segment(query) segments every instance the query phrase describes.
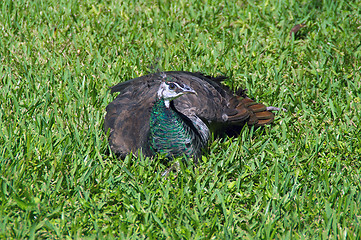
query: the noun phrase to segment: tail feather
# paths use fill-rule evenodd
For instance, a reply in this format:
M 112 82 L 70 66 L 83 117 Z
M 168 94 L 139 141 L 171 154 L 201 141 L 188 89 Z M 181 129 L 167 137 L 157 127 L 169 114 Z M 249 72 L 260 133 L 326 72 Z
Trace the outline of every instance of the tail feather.
M 228 107 L 225 113 L 227 116 L 226 124 L 218 125 L 213 126 L 217 134 L 221 135 L 225 134 L 229 136 L 237 136 L 242 130 L 245 124 L 249 126 L 260 127 L 269 124 L 273 122 L 275 115 L 270 111 L 277 111 L 281 109 L 273 107 L 267 107 L 263 104 L 258 103 L 249 98 L 244 94 L 244 96 L 235 96 L 229 100 Z
M 248 119 L 247 124 L 250 126 L 255 126 L 259 121 L 256 116 L 255 114 L 251 114 L 250 118 Z
M 227 114 L 228 116 L 228 121 L 231 122 L 236 123 L 243 122 L 250 116 L 250 112 L 247 108 L 243 107 L 242 107 L 234 109 L 236 110 L 236 114 L 231 115 Z
M 239 99 L 240 101 L 236 108 L 239 111 L 248 111 L 249 113 L 249 117 L 246 123 L 250 126 L 255 126 L 257 127 L 272 123 L 274 119 L 274 115 L 272 112 L 268 111 L 266 106 L 263 104 L 258 103 L 249 98 L 242 98 L 244 99 Z
M 274 114 L 271 112 L 267 111 L 263 111 L 261 112 L 255 112 L 255 117 L 256 115 L 257 119 L 262 120 L 272 119 L 274 118 Z
M 274 118 L 269 119 L 261 120 L 259 119 L 257 124 L 255 125 L 258 126 L 263 126 L 269 124 L 273 122 Z
M 248 106 L 248 107 L 251 111 L 255 113 L 258 112 L 262 112 L 267 110 L 266 106 L 262 104 L 256 103 L 253 104 Z

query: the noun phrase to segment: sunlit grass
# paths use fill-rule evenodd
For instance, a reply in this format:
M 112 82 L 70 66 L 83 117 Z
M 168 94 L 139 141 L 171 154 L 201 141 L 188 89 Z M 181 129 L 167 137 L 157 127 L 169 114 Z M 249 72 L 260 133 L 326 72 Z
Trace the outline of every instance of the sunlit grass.
M 361 46 L 360 42 L 361 24 L 360 4 L 356 1 L 172 1 L 22 1 L 2 0 L 0 4 L 0 173 L 0 239 L 89 238 L 214 239 L 261 239 L 281 238 L 304 239 L 316 238 L 361 239 L 360 217 L 361 95 Z M 154 159 L 130 156 L 122 161 L 108 154 L 107 138 L 102 128 L 106 105 L 115 97 L 110 95 L 109 86 L 157 70 L 201 71 L 207 74 L 225 74 L 231 78 L 224 83 L 235 89 L 239 87 L 247 88 L 251 97 L 268 105 L 287 108 L 287 112 L 279 113 L 274 124 L 263 129 L 245 129 L 238 138 L 213 139 L 203 157 L 200 165 L 195 168 L 181 164 L 181 171 L 163 179 L 161 174 L 167 168 Z M 293 26 L 302 23 L 306 24 L 293 38 L 289 33 Z

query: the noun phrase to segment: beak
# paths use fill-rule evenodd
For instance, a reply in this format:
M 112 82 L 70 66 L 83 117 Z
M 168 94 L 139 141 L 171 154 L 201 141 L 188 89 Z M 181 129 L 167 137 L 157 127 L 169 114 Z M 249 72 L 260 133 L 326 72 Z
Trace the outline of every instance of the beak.
M 192 89 L 191 91 L 187 91 L 187 93 L 191 94 L 195 94 L 197 97 L 197 92 Z
M 192 88 L 185 84 L 183 84 L 183 89 L 185 93 L 189 94 L 193 94 L 197 95 L 197 92 L 192 89 Z

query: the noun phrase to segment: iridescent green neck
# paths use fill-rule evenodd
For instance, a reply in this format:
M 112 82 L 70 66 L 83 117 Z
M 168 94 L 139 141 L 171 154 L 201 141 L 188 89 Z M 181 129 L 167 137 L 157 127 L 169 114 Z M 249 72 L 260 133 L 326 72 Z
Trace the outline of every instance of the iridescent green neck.
M 184 154 L 187 156 L 197 155 L 199 150 L 197 135 L 191 128 L 190 126 L 186 124 L 179 114 L 171 107 L 168 108 L 165 106 L 164 99 L 158 99 L 155 103 L 153 107 L 151 112 L 149 141 L 150 149 L 155 153 L 162 153 L 169 157 L 170 156 L 180 156 Z

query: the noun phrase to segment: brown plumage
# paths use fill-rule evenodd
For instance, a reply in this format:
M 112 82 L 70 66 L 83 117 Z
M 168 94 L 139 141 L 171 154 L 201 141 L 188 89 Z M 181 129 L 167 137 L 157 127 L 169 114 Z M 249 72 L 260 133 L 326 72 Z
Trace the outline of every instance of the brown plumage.
M 226 77 L 212 77 L 197 73 L 175 71 L 171 72 L 154 73 L 117 84 L 111 88 L 111 93 L 118 92 L 120 94 L 106 108 L 107 112 L 104 124 L 105 131 L 110 131 L 109 142 L 112 151 L 118 155 L 123 156 L 131 152 L 135 152 L 140 149 L 147 155 L 152 155 L 149 149 L 148 139 L 149 135 L 149 121 L 153 105 L 156 100 L 157 92 L 161 82 L 167 78 L 175 82 L 179 82 L 190 86 L 198 95 L 188 94 L 173 100 L 174 110 L 180 113 L 194 123 L 200 120 L 208 126 L 207 130 L 218 131 L 225 129 L 229 132 L 239 133 L 242 126 L 246 123 L 250 126 L 262 126 L 271 123 L 274 119 L 274 114 L 266 109 L 265 105 L 258 103 L 247 97 L 244 90 L 240 90 L 235 94 L 220 83 Z M 275 111 L 280 109 L 270 107 Z

